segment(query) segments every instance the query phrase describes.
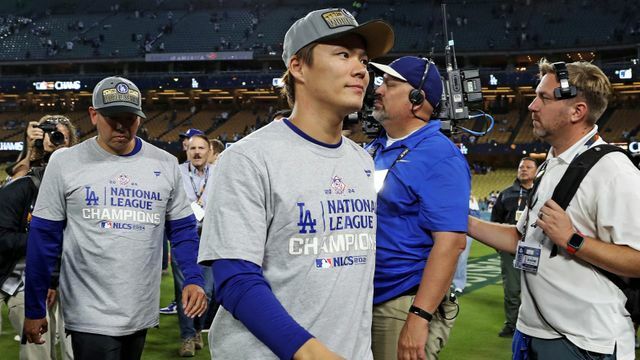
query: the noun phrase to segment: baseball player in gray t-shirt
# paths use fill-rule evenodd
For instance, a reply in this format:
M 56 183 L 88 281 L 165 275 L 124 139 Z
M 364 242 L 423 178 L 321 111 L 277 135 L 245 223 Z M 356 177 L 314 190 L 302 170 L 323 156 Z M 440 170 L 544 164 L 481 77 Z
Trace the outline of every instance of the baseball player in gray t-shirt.
M 215 359 L 310 359 L 371 359 L 371 312 L 375 255 L 376 197 L 373 181 L 373 161 L 363 149 L 341 135 L 342 120 L 347 114 L 360 110 L 369 80 L 366 65 L 368 58 L 385 54 L 393 45 L 393 31 L 382 20 L 360 25 L 345 9 L 325 9 L 312 12 L 292 26 L 285 36 L 283 58 L 288 69 L 284 76 L 285 89 L 292 109 L 291 117 L 271 124 L 233 145 L 221 155 L 213 175 L 204 222 L 199 261 L 212 264 L 216 296 L 223 306 L 218 312 L 209 335 L 211 355 Z
M 141 94 L 136 85 L 124 78 L 110 77 L 99 82 L 93 92 L 93 106 L 88 109 L 91 119 L 98 131 L 98 135 L 64 151 L 56 152 L 52 157 L 40 188 L 40 195 L 36 203 L 28 239 L 25 299 L 25 333 L 29 342 L 42 343 L 40 335 L 48 329 L 44 317 L 46 292 L 51 270 L 58 256 L 62 252 L 60 283 L 66 328 L 71 334 L 74 355 L 80 359 L 106 359 L 114 348 L 129 359 L 140 358 L 147 329 L 158 325 L 160 271 L 163 234 L 165 230 L 173 245 L 175 254 L 185 276 L 183 302 L 188 316 L 203 315 L 208 301 L 202 288 L 203 278 L 196 261 L 198 242 L 196 223 L 185 194 L 176 158 L 136 137 L 135 133 L 144 115 L 141 109 Z

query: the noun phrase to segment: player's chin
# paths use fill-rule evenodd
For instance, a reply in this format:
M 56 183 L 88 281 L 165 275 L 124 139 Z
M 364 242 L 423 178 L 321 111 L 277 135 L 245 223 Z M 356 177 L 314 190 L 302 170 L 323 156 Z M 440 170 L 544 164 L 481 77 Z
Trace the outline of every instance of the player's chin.
M 348 114 L 350 114 L 361 110 L 363 104 L 361 99 L 352 99 L 354 100 L 349 99 L 349 101 L 345 101 L 343 105 L 343 106 Z

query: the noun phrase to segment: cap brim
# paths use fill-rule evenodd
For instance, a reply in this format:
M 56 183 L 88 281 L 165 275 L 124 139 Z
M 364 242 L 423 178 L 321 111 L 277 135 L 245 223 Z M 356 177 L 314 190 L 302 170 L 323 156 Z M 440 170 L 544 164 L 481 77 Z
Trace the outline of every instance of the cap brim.
M 407 82 L 409 81 L 392 68 L 390 66 L 378 63 L 373 62 L 369 62 L 369 65 L 380 72 L 388 74 L 394 77 L 403 81 Z
M 134 114 L 146 120 L 146 115 L 140 110 L 134 109 L 128 106 L 110 106 L 105 108 L 96 109 L 99 113 L 105 116 L 112 116 L 129 113 L 130 114 Z
M 394 44 L 394 33 L 392 27 L 384 21 L 380 20 L 371 20 L 349 30 L 336 34 L 331 35 L 314 41 L 315 42 L 321 42 L 323 41 L 342 37 L 349 34 L 357 34 L 363 37 L 365 41 L 367 54 L 369 58 L 374 58 L 382 56 L 388 53 L 392 48 Z

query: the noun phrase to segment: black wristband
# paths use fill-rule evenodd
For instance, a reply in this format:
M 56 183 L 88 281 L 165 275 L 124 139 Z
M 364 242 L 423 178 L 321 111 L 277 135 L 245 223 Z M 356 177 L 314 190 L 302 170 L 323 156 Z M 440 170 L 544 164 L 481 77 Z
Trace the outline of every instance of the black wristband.
M 433 318 L 433 314 L 430 313 L 420 308 L 413 305 L 411 305 L 409 309 L 409 312 L 414 314 L 428 321 L 429 323 Z

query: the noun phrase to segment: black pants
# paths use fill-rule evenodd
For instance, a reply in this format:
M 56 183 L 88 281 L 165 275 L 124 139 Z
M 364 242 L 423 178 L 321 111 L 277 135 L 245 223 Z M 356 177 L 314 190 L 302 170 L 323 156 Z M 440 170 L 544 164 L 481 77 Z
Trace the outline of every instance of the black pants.
M 143 351 L 147 330 L 145 329 L 130 335 L 122 336 L 111 336 L 96 334 L 77 332 L 70 332 L 72 339 L 72 347 L 75 360 L 140 360 Z

